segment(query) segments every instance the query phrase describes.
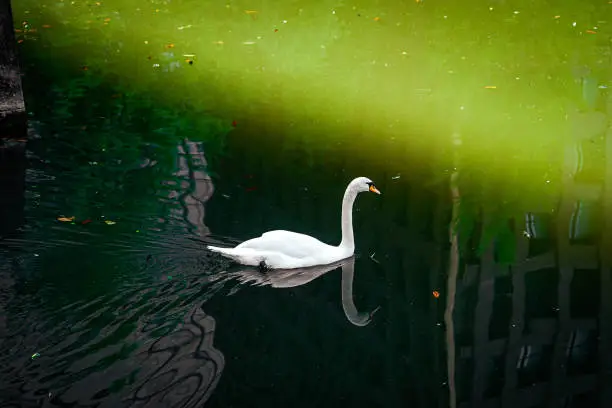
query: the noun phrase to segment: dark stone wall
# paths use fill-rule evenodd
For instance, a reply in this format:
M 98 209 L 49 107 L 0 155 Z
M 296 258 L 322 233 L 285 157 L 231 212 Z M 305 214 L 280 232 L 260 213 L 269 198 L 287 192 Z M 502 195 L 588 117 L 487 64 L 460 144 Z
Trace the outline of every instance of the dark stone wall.
M 12 17 L 10 0 L 0 0 L 0 138 L 4 139 L 9 138 L 20 138 L 25 136 L 26 130 L 25 126 L 26 122 L 24 102 L 21 86 L 21 82 L 13 22 Z
M 25 140 L 27 133 L 27 124 L 21 85 L 20 75 L 11 9 L 10 0 L 0 0 L 0 240 L 15 231 L 23 222 L 24 210 L 24 195 L 26 162 L 25 155 Z

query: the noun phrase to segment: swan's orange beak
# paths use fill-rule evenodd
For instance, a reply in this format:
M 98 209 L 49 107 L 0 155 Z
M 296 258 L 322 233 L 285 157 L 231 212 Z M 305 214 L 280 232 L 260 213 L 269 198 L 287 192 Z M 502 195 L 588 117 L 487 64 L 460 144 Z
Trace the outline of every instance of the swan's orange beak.
M 369 190 L 369 191 L 380 195 L 381 193 L 374 185 L 370 185 Z

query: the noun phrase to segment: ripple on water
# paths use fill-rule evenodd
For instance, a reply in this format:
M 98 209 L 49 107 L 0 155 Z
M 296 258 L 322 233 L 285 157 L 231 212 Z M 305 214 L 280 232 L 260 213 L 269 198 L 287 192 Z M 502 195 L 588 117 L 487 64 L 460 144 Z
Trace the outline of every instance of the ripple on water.
M 53 307 L 39 297 L 43 291 L 52 297 L 58 289 L 45 287 L 41 291 L 21 295 L 16 288 L 21 278 L 13 265 L 20 264 L 19 270 L 36 268 L 45 252 L 72 245 L 81 246 L 85 240 L 74 240 L 63 234 L 63 243 L 48 240 L 37 245 L 14 241 L 12 248 L 20 247 L 23 251 L 0 256 L 19 261 L 3 263 L 0 279 L 6 282 L 13 278 L 13 288 L 3 288 L 2 307 L 6 312 L 0 345 L 5 352 L 0 357 L 0 382 L 2 390 L 0 402 L 17 406 L 45 406 L 58 405 L 110 407 L 165 406 L 197 407 L 208 399 L 220 378 L 224 365 L 224 355 L 214 347 L 215 319 L 202 309 L 202 303 L 221 290 L 226 282 L 212 279 L 215 270 L 222 270 L 224 266 L 204 256 L 195 256 L 202 244 L 180 247 L 175 243 L 152 240 L 138 251 L 133 251 L 129 241 L 116 240 L 115 247 L 97 248 L 98 253 L 113 248 L 112 253 L 122 260 L 137 254 L 144 259 L 131 277 L 123 281 L 118 289 L 111 292 Z M 28 279 L 37 278 L 29 274 Z

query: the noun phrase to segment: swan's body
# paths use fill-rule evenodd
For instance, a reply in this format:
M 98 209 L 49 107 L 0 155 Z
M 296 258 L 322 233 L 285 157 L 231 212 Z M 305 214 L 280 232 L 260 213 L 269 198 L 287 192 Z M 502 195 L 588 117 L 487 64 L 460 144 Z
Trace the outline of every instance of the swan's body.
M 207 248 L 241 264 L 249 266 L 264 266 L 270 269 L 285 269 L 304 268 L 313 266 L 331 264 L 347 258 L 354 254 L 354 242 L 352 220 L 352 210 L 354 201 L 359 193 L 365 191 L 380 193 L 371 180 L 364 177 L 359 177 L 350 182 L 345 192 L 342 204 L 342 242 L 337 246 L 328 245 L 308 235 L 282 230 L 278 230 L 267 232 L 260 237 L 245 241 L 233 248 L 223 248 L 209 245 Z

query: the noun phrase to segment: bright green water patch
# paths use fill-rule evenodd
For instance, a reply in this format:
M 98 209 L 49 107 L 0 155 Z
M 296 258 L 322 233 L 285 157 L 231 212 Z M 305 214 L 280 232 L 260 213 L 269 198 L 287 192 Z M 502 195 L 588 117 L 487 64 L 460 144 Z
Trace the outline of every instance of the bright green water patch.
M 556 207 L 567 163 L 578 169 L 581 152 L 567 159 L 567 152 L 579 151 L 584 140 L 594 154 L 584 160 L 596 165 L 580 167 L 587 178 L 597 179 L 601 171 L 603 145 L 601 116 L 593 115 L 605 105 L 608 22 L 601 18 L 610 9 L 606 3 L 591 7 L 559 6 L 552 8 L 544 3 L 499 5 L 418 2 L 403 4 L 324 2 L 313 4 L 305 1 L 282 4 L 267 2 L 61 1 L 23 2 L 13 5 L 24 60 L 31 73 L 23 80 L 33 89 L 41 64 L 53 69 L 47 80 L 55 85 L 53 116 L 61 119 L 72 103 L 85 110 L 101 103 L 124 120 L 130 118 L 162 140 L 198 134 L 222 147 L 224 137 L 231 128 L 251 127 L 246 133 L 275 139 L 279 152 L 301 149 L 308 156 L 326 155 L 376 163 L 391 173 L 414 172 L 417 167 L 429 169 L 424 184 L 446 184 L 453 168 L 458 167 L 465 221 L 469 226 L 483 204 L 503 226 L 507 217 L 529 210 L 550 211 Z M 147 101 L 147 109 L 158 110 L 153 123 L 139 123 L 141 100 Z M 133 145 L 124 134 L 117 148 Z M 459 134 L 461 146 L 453 146 L 452 134 Z M 57 84 L 57 75 L 64 75 L 70 83 Z M 98 91 L 101 82 L 107 84 L 106 94 Z M 92 91 L 86 94 L 73 94 L 84 87 Z

